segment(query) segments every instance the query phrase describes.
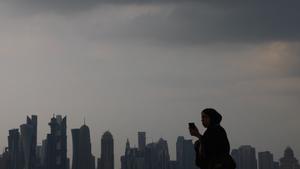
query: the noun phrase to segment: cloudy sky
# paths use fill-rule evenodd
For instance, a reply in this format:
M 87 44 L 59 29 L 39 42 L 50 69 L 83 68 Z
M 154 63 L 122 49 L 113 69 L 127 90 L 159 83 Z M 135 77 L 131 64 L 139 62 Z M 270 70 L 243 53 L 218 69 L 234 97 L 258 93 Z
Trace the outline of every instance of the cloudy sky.
M 156 141 L 161 137 L 168 140 L 171 158 L 175 159 L 175 143 L 178 135 L 182 135 L 189 138 L 187 123 L 194 120 L 203 133 L 200 121 L 200 111 L 207 107 L 215 107 L 223 116 L 222 124 L 226 129 L 233 149 L 248 143 L 259 151 L 269 150 L 273 152 L 276 160 L 282 156 L 285 148 L 290 145 L 294 150 L 296 156 L 300 159 L 299 110 L 300 88 L 300 2 L 296 0 L 285 1 L 277 0 L 221 1 L 189 0 L 13 0 L 0 0 L 0 18 L 1 22 L 0 33 L 0 113 L 0 147 L 2 151 L 7 144 L 8 129 L 17 128 L 25 121 L 26 115 L 37 114 L 39 118 L 38 140 L 39 144 L 49 131 L 48 122 L 53 113 L 68 115 L 68 129 L 80 127 L 85 117 L 91 131 L 93 154 L 100 157 L 100 136 L 107 130 L 111 131 L 115 139 L 116 164 L 119 169 L 119 156 L 124 153 L 124 145 L 128 137 L 133 145 L 137 145 L 137 131 L 147 131 L 147 142 Z M 72 133 L 68 132 L 70 150 Z

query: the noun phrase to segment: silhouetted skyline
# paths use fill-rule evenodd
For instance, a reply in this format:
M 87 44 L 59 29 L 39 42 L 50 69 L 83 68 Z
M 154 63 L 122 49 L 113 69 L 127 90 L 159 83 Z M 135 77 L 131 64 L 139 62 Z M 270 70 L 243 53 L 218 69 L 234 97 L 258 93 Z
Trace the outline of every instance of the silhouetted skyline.
M 37 143 L 41 145 L 49 132 L 48 121 L 56 113 L 68 116 L 68 129 L 77 128 L 83 124 L 84 116 L 90 129 L 92 154 L 98 157 L 101 150 L 99 140 L 104 132 L 108 130 L 113 134 L 115 142 L 115 155 L 120 157 L 123 153 L 124 143 L 128 137 L 132 145 L 138 145 L 136 134 L 139 130 L 148 132 L 147 142 L 157 141 L 162 135 L 171 147 L 175 147 L 178 134 L 190 139 L 186 125 L 193 121 L 203 133 L 200 120 L 200 113 L 203 108 L 212 107 L 218 110 L 225 117 L 222 126 L 227 130 L 232 148 L 245 144 L 254 146 L 259 151 L 272 150 L 275 160 L 279 159 L 287 144 L 295 150 L 295 156 L 300 157 L 299 132 L 300 66 L 300 2 L 296 0 L 285 1 L 281 0 L 263 1 L 259 0 L 239 1 L 230 0 L 222 1 L 194 0 L 0 0 L 0 17 L 1 21 L 0 34 L 0 113 L 0 150 L 4 150 L 7 142 L 8 131 L 26 122 L 25 115 L 36 114 L 39 118 L 39 127 L 37 133 Z M 71 131 L 67 130 L 68 150 L 72 149 Z M 174 159 L 176 155 L 175 148 L 170 148 L 170 158 Z M 116 159 L 116 167 L 121 165 Z M 73 154 L 69 150 L 68 157 Z
M 92 153 L 92 148 L 90 130 L 84 121 L 83 125 L 79 128 L 70 129 L 72 136 L 72 150 L 67 150 L 67 118 L 60 115 L 53 115 L 48 124 L 50 128 L 50 132 L 42 144 L 37 144 L 36 140 L 38 128 L 38 116 L 32 114 L 31 118 L 27 116 L 25 124 L 20 125 L 19 129 L 15 128 L 8 131 L 8 140 L 7 147 L 0 157 L 0 169 L 32 169 L 115 169 L 115 159 L 120 160 L 121 165 L 120 169 L 196 169 L 194 147 L 192 139 L 186 139 L 182 136 L 177 136 L 176 147 L 176 159 L 172 160 L 170 157 L 168 141 L 161 138 L 156 142 L 146 142 L 147 133 L 143 131 L 137 132 L 138 143 L 138 147 L 130 145 L 129 139 L 127 139 L 124 150 L 124 154 L 119 157 L 115 155 L 113 134 L 109 131 L 104 132 L 101 138 L 101 154 L 96 162 L 96 158 Z M 269 151 L 265 151 L 256 153 L 255 148 L 249 145 L 243 145 L 236 149 L 232 149 L 231 154 L 236 163 L 238 169 L 290 169 L 288 168 L 300 169 L 299 161 L 294 155 L 293 150 L 289 147 L 286 148 L 282 157 L 278 160 L 274 160 L 273 154 Z M 67 151 L 73 151 L 72 157 L 67 156 Z

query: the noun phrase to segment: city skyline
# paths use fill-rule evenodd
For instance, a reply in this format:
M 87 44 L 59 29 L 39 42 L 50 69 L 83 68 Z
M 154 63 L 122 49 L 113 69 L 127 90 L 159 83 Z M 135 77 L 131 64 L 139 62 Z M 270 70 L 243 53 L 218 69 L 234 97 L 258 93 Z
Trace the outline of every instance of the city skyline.
M 60 115 L 53 115 L 49 123 L 51 134 L 47 136 L 47 146 L 49 145 L 49 136 L 51 140 L 56 140 L 52 138 L 58 130 L 62 130 L 62 132 L 71 130 L 72 136 L 71 134 L 72 145 L 65 146 L 69 147 L 72 146 L 72 149 L 67 149 L 68 154 L 67 156 L 68 166 L 73 169 L 80 169 L 84 166 L 85 167 L 91 165 L 91 169 L 115 169 L 114 165 L 117 164 L 116 167 L 118 167 L 124 157 L 116 155 L 115 156 L 113 136 L 109 131 L 105 131 L 99 141 L 104 149 L 101 149 L 101 154 L 99 157 L 92 154 L 92 145 L 90 141 L 90 130 L 84 118 L 83 122 L 80 128 L 75 128 L 67 129 L 67 116 L 63 117 Z M 25 154 L 24 158 L 24 162 L 19 165 L 25 165 L 25 169 L 26 169 L 26 165 L 33 166 L 39 166 L 40 164 L 36 165 L 35 159 L 41 160 L 41 157 L 35 157 L 38 153 L 36 150 L 39 146 L 42 150 L 44 145 L 44 139 L 42 144 L 37 144 L 38 119 L 38 115 L 31 115 L 31 117 L 26 115 L 26 123 L 20 125 L 20 129 L 16 128 L 10 129 L 8 132 L 8 141 L 7 146 L 13 147 L 9 151 L 14 152 L 13 159 L 21 159 L 16 153 L 18 153 L 17 143 L 15 143 L 16 139 L 20 139 L 22 146 L 20 147 L 28 147 L 23 150 Z M 271 162 L 266 161 L 263 165 L 260 161 L 262 157 L 266 160 L 271 160 L 278 163 L 278 165 L 285 161 L 285 165 L 289 165 L 289 160 L 283 160 L 286 158 L 294 158 L 294 153 L 290 146 L 286 146 L 284 152 L 278 159 L 275 159 L 271 150 L 257 151 L 249 145 L 241 145 L 238 147 L 231 147 L 231 155 L 236 159 L 239 153 L 243 156 L 252 156 L 253 160 L 246 163 L 242 166 L 238 167 L 244 169 L 260 169 L 259 165 L 268 168 Z M 193 157 L 195 155 L 193 151 L 193 139 L 191 138 L 186 140 L 184 137 L 179 135 L 177 138 L 175 150 L 176 151 L 175 160 L 188 161 L 188 163 L 185 162 L 176 164 L 183 169 L 185 169 L 185 164 L 188 169 L 194 164 Z M 147 135 L 145 131 L 140 131 L 136 133 L 138 146 L 130 146 L 128 138 L 123 148 L 126 155 L 129 148 L 132 151 L 146 151 L 146 148 L 151 148 L 153 145 L 158 144 L 162 141 L 168 147 L 170 147 L 166 141 L 161 137 L 154 141 L 147 142 Z M 64 127 L 61 129 L 54 127 L 56 123 Z M 171 167 L 172 158 L 168 157 Z M 189 149 L 190 150 L 184 150 L 183 146 Z M 101 161 L 104 156 L 105 162 Z M 167 153 L 169 154 L 169 148 L 167 148 Z M 74 155 L 69 155 L 71 151 Z M 31 137 L 30 141 L 24 141 L 29 139 Z M 111 164 L 105 164 L 103 163 L 113 163 Z M 299 158 L 295 157 L 296 161 Z M 254 163 L 256 168 L 253 167 Z
M 190 0 L 121 0 L 36 0 L 0 0 L 0 17 L 1 21 L 0 34 L 0 113 L 0 150 L 4 150 L 7 142 L 8 130 L 18 127 L 26 122 L 26 114 L 36 114 L 39 118 L 39 127 L 37 133 L 37 141 L 40 145 L 50 132 L 48 124 L 54 113 L 68 117 L 68 129 L 80 127 L 86 117 L 86 123 L 90 128 L 92 154 L 98 157 L 101 150 L 99 141 L 103 133 L 108 130 L 113 134 L 115 142 L 115 155 L 120 156 L 123 152 L 124 143 L 128 137 L 132 145 L 139 145 L 135 133 L 142 130 L 148 133 L 147 142 L 155 141 L 163 136 L 170 146 L 170 158 L 174 160 L 177 135 L 189 138 L 188 123 L 194 121 L 202 133 L 206 130 L 201 126 L 200 113 L 204 108 L 213 107 L 223 115 L 222 125 L 226 130 L 232 148 L 243 144 L 255 146 L 258 151 L 272 150 L 275 159 L 279 159 L 287 145 L 294 149 L 296 157 L 300 158 L 299 111 L 300 89 L 300 2 L 296 0 L 285 1 L 279 0 L 224 1 Z M 66 130 L 68 150 L 72 150 L 71 137 L 71 130 Z M 25 131 L 31 132 L 31 127 L 24 127 Z M 28 137 L 25 142 L 30 141 L 33 137 Z M 73 152 L 68 152 L 69 158 Z

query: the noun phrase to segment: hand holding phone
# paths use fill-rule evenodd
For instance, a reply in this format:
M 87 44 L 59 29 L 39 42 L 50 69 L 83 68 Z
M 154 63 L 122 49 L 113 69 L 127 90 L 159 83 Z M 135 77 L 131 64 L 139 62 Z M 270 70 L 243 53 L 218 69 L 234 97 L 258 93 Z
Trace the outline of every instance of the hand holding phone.
M 192 129 L 193 129 L 197 128 L 195 124 L 196 123 L 190 122 L 189 124 L 189 128 Z
M 191 136 L 193 136 L 198 137 L 200 134 L 197 127 L 196 127 L 195 123 L 191 122 L 189 124 L 189 129 Z

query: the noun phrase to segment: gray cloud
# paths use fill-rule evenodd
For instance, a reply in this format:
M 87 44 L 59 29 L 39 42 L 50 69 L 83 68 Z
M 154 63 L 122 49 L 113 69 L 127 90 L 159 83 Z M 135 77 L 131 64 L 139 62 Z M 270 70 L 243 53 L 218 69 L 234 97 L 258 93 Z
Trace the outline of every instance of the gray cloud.
M 76 0 L 69 4 L 64 1 L 17 1 L 4 3 L 10 8 L 0 7 L 2 25 L 0 29 L 1 79 L 1 111 L 6 118 L 2 118 L 0 134 L 2 150 L 7 140 L 7 130 L 18 126 L 29 112 L 37 112 L 40 118 L 39 140 L 44 138 L 49 129 L 47 123 L 53 112 L 67 112 L 69 120 L 69 129 L 80 125 L 85 114 L 91 129 L 94 154 L 98 157 L 100 150 L 99 137 L 105 129 L 110 129 L 116 138 L 116 155 L 119 156 L 124 153 L 124 144 L 128 136 L 131 141 L 136 139 L 136 131 L 145 129 L 154 141 L 163 135 L 170 143 L 171 156 L 175 157 L 175 142 L 178 135 L 188 136 L 186 129 L 186 122 L 193 120 L 198 123 L 199 111 L 205 107 L 214 107 L 224 113 L 224 127 L 228 130 L 233 149 L 241 144 L 251 144 L 262 150 L 267 148 L 275 153 L 278 158 L 286 144 L 295 145 L 296 151 L 300 153 L 298 127 L 299 112 L 297 114 L 299 95 L 299 41 L 298 25 L 295 20 L 300 16 L 296 11 L 299 7 L 296 1 L 285 2 L 273 1 L 272 6 L 264 2 L 253 1 L 245 3 L 230 1 L 208 1 L 180 3 L 161 3 L 157 0 L 152 3 L 117 3 L 108 5 L 97 1 L 88 1 L 82 5 Z M 282 126 L 282 119 L 286 119 L 290 123 Z M 268 144 L 271 137 L 274 143 Z M 6 13 L 18 13 L 13 16 Z M 255 137 L 248 133 L 256 133 Z
M 203 1 L 205 0 L 197 1 L 191 0 L 187 1 L 175 0 L 162 0 L 88 0 L 84 1 L 78 0 L 16 0 L 8 3 L 14 7 L 26 13 L 43 12 L 55 12 L 59 14 L 76 14 L 82 12 L 86 12 L 95 9 L 103 10 L 111 5 L 115 8 L 128 5 L 147 6 L 159 6 L 161 9 L 155 12 L 143 13 L 119 23 L 117 27 L 112 28 L 113 31 L 107 34 L 110 38 L 148 40 L 146 41 L 160 42 L 166 44 L 170 44 L 187 45 L 219 42 L 224 43 L 229 42 L 233 43 L 248 42 L 293 41 L 299 41 L 300 35 L 300 21 L 300 12 L 300 2 L 295 0 L 287 2 L 279 0 L 262 2 L 258 0 L 250 1 Z M 93 32 L 93 37 L 95 37 L 95 32 Z
M 63 14 L 71 14 L 83 12 L 91 10 L 103 5 L 129 5 L 136 4 L 134 5 L 165 4 L 181 3 L 192 2 L 196 0 L 184 0 L 186 1 L 180 0 L 84 0 L 86 1 L 78 0 L 12 0 L 8 2 L 5 2 L 21 10 L 25 13 L 30 14 L 38 12 L 55 12 Z
M 270 4 L 253 1 L 255 2 L 245 4 L 237 3 L 220 4 L 214 3 L 191 3 L 183 5 L 178 5 L 168 12 L 165 11 L 155 14 L 139 16 L 133 21 L 128 23 L 128 29 L 119 30 L 129 37 L 133 37 L 153 39 L 167 43 L 177 44 L 176 43 L 189 45 L 193 44 L 219 42 L 229 42 L 233 43 L 248 42 L 292 41 L 299 41 L 300 35 L 300 23 L 297 21 L 300 20 L 300 13 L 298 12 L 300 8 L 300 1 L 295 1 L 288 3 L 276 1 L 274 3 Z

